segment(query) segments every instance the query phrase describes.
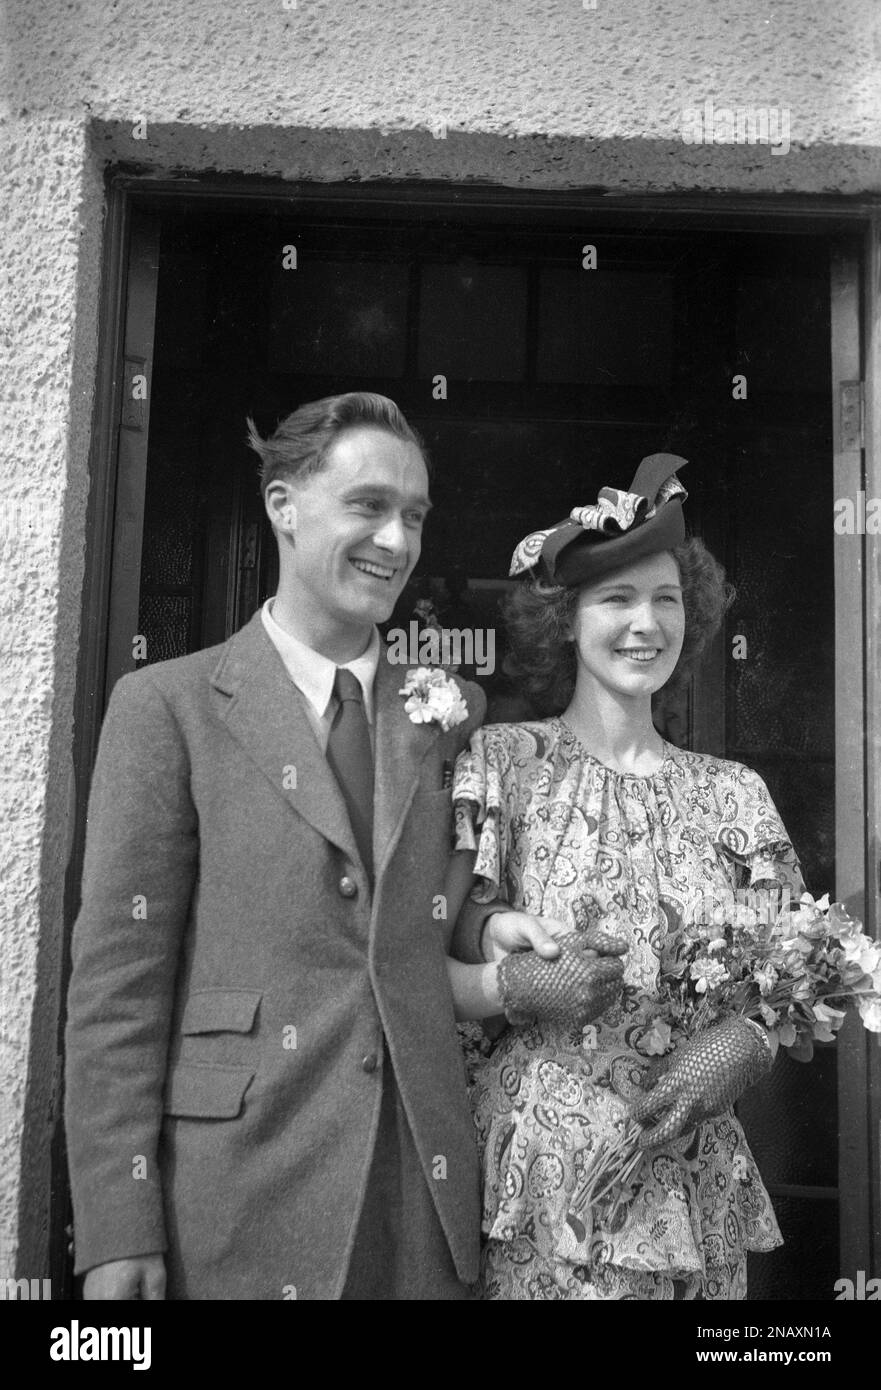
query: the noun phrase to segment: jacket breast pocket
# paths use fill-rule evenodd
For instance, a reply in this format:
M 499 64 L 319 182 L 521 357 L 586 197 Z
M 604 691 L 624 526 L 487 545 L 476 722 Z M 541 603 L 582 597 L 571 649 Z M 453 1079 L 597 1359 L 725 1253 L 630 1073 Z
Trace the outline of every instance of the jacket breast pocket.
M 196 990 L 187 999 L 181 1019 L 178 1051 L 169 1072 L 165 1097 L 165 1114 L 174 1116 L 198 1118 L 234 1118 L 242 1112 L 246 1092 L 256 1073 L 256 1059 L 253 1055 L 253 1034 L 262 991 L 229 988 Z

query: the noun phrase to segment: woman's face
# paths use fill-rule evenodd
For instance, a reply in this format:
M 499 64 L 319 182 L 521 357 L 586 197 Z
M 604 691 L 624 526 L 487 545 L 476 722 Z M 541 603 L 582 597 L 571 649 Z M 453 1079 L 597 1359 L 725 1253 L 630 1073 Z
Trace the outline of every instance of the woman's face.
M 650 556 L 581 587 L 571 625 L 577 654 L 578 681 L 591 680 L 621 696 L 648 697 L 664 685 L 676 666 L 684 640 L 685 620 L 679 569 L 674 557 L 669 552 Z

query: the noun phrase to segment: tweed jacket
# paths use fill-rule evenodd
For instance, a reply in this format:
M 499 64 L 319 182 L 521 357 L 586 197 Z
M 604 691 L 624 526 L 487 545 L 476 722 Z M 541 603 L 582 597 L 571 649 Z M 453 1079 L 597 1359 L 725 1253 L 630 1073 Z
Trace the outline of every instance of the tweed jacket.
M 78 1273 L 111 1260 L 165 1250 L 171 1299 L 332 1299 L 342 1294 L 378 1128 L 384 1057 L 390 1058 L 414 1140 L 460 1279 L 476 1279 L 479 1235 L 478 1165 L 438 917 L 450 839 L 451 805 L 443 774 L 484 716 L 485 699 L 478 687 L 460 681 L 469 718 L 448 732 L 410 721 L 400 692 L 404 670 L 381 657 L 375 683 L 374 885 L 371 892 L 341 794 L 306 717 L 304 701 L 264 629 L 259 614 L 223 645 L 124 676 L 114 688 L 102 732 L 90 796 L 81 910 L 75 925 L 67 1033 L 66 1117 Z

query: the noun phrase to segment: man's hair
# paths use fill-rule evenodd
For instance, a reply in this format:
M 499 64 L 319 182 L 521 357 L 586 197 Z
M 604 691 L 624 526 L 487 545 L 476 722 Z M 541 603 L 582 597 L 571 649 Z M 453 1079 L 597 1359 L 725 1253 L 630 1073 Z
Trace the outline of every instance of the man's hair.
M 354 427 L 369 426 L 382 429 L 418 447 L 428 468 L 429 464 L 423 441 L 391 399 L 378 394 L 363 392 L 350 392 L 304 404 L 280 422 L 274 432 L 265 439 L 260 436 L 252 419 L 248 417 L 248 444 L 258 454 L 261 463 L 260 486 L 263 497 L 269 484 L 279 479 L 287 481 L 304 480 L 324 468 L 329 450 L 343 432 Z

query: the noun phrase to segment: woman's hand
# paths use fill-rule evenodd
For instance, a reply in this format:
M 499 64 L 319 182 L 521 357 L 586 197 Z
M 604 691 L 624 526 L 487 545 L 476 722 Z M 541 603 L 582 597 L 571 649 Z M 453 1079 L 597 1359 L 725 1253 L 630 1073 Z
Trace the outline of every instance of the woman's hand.
M 645 1130 L 639 1141 L 643 1149 L 668 1142 L 702 1122 L 723 1113 L 751 1086 L 772 1068 L 772 1056 L 770 1046 L 760 1027 L 739 1016 L 731 1016 L 689 1040 L 672 1054 L 662 1075 L 633 1107 L 631 1116 L 640 1123 L 660 1117 L 653 1128 Z

